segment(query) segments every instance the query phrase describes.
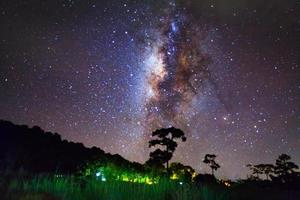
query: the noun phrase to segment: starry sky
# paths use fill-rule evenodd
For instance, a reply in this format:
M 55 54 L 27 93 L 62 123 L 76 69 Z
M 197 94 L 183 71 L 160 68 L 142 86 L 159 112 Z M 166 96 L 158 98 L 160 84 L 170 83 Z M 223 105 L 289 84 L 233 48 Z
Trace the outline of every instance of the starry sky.
M 149 158 L 148 141 L 152 131 L 158 128 L 174 126 L 183 130 L 187 137 L 187 142 L 179 144 L 172 160 L 191 166 L 201 173 L 211 172 L 201 161 L 206 153 L 215 153 L 221 166 L 217 173 L 217 177 L 236 178 L 245 177 L 249 170 L 244 166 L 249 163 L 273 163 L 280 153 L 288 153 L 296 163 L 300 163 L 300 2 L 296 0 L 229 0 L 225 1 L 221 0 L 102 0 L 12 0 L 0 2 L 0 119 L 9 120 L 18 124 L 37 125 L 48 131 L 57 132 L 65 139 L 83 143 L 88 147 L 97 146 L 108 152 L 118 153 L 129 160 L 143 162 Z

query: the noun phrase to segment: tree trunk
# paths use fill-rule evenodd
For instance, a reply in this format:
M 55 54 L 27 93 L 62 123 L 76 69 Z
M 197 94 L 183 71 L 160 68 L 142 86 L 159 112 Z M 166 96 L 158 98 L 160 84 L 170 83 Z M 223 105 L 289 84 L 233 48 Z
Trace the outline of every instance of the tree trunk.
M 167 174 L 169 177 L 169 161 L 168 159 L 166 165 L 167 163 Z M 166 144 L 166 148 L 167 154 L 169 151 L 168 144 L 167 146 Z
M 169 161 L 167 161 L 167 173 L 169 176 Z

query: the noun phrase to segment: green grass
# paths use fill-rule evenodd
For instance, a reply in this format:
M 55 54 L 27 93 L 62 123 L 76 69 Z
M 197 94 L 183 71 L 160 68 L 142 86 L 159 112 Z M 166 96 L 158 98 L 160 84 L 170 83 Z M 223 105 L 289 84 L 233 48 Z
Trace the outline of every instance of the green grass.
M 28 180 L 15 179 L 10 181 L 6 194 L 7 199 L 54 199 L 77 200 L 130 200 L 197 200 L 216 200 L 222 199 L 222 193 L 218 193 L 214 192 L 207 187 L 203 187 L 200 189 L 195 186 L 186 183 L 182 184 L 168 180 L 162 180 L 157 184 L 150 185 L 118 181 L 111 181 L 103 182 L 93 179 L 81 179 L 69 177 L 58 178 L 50 177 L 39 177 Z
M 275 200 L 293 200 L 300 199 L 300 191 L 293 191 L 270 188 L 252 187 L 244 187 L 243 185 L 231 188 L 227 188 L 220 186 L 207 186 L 197 187 L 194 185 L 185 183 L 181 185 L 177 182 L 166 180 L 162 180 L 157 184 L 150 185 L 118 181 L 111 181 L 103 182 L 93 179 L 73 177 L 63 177 L 59 178 L 51 177 L 37 177 L 33 178 L 13 178 L 9 181 L 6 181 L 7 185 L 5 190 L 3 190 L 3 178 L 0 182 L 1 196 L 0 200 L 86 200 L 250 200 L 254 199 Z

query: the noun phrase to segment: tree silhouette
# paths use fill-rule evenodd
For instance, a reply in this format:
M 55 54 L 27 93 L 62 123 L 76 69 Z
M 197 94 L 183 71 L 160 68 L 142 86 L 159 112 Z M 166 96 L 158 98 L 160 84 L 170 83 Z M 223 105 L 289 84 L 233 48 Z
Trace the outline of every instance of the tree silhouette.
M 81 143 L 76 143 L 62 140 L 60 135 L 56 133 L 45 132 L 39 127 L 35 126 L 31 128 L 23 125 L 16 125 L 7 121 L 0 120 L 0 133 L 1 137 L 0 142 L 0 174 L 4 171 L 11 171 L 15 172 L 21 170 L 21 169 L 28 173 L 36 174 L 39 173 L 74 174 L 80 171 L 85 167 L 86 163 L 91 163 L 98 162 L 105 166 L 109 163 L 116 165 L 125 170 L 142 168 L 141 165 L 126 160 L 118 154 L 112 155 L 96 147 L 87 148 Z
M 171 175 L 171 179 L 175 179 L 182 180 L 189 182 L 191 182 L 193 177 L 194 176 L 196 175 L 195 171 L 192 167 L 183 165 L 183 164 L 177 162 L 169 164 L 171 165 L 169 169 L 172 176 Z
M 168 174 L 169 172 L 169 161 L 170 161 L 177 146 L 177 144 L 176 140 L 179 139 L 184 142 L 186 141 L 186 136 L 185 138 L 184 133 L 182 130 L 172 127 L 168 128 L 165 128 L 159 129 L 153 132 L 152 135 L 153 139 L 149 141 L 149 148 L 154 147 L 158 145 L 165 148 L 164 150 L 160 149 L 159 148 L 150 153 L 150 157 L 147 163 L 155 164 L 159 165 L 167 163 L 166 164 Z
M 212 154 L 206 154 L 203 161 L 205 164 L 208 164 L 212 171 L 212 175 L 214 176 L 214 171 L 216 171 L 219 167 L 220 169 L 220 165 L 215 161 L 216 155 Z
M 274 173 L 274 165 L 270 164 L 266 164 L 250 165 L 251 164 L 247 165 L 250 169 L 251 171 L 252 169 L 252 173 L 255 174 L 257 179 L 259 179 L 259 174 L 265 174 L 267 180 L 270 180 L 270 174 Z
M 275 172 L 275 173 L 282 182 L 286 182 L 288 180 L 289 176 L 292 176 L 295 172 L 295 170 L 299 168 L 296 164 L 290 161 L 291 159 L 292 158 L 288 155 L 286 154 L 282 154 L 276 159 Z
M 252 173 L 250 177 L 251 180 L 260 180 L 260 179 L 259 175 L 264 173 L 262 172 L 261 168 L 257 167 L 257 165 L 248 164 L 246 165 L 252 172 L 250 173 Z
M 274 173 L 274 165 L 272 164 L 261 164 L 257 166 L 262 169 L 260 170 L 266 175 L 266 179 L 269 180 L 270 180 L 270 174 Z

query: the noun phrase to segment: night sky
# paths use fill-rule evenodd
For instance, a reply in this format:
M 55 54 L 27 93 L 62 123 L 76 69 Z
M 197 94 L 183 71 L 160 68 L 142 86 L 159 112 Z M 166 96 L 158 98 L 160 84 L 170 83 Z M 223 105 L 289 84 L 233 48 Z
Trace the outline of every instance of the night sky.
M 204 155 L 209 152 L 218 155 L 217 160 L 221 166 L 217 173 L 217 177 L 237 178 L 246 176 L 249 170 L 244 166 L 249 163 L 273 163 L 279 154 L 288 153 L 296 163 L 300 165 L 300 2 L 296 0 L 177 0 L 164 1 L 152 0 L 108 0 L 104 1 L 80 0 L 10 0 L 0 2 L 0 119 L 9 120 L 18 124 L 37 125 L 48 131 L 57 132 L 65 139 L 83 143 L 87 146 L 97 146 L 108 152 L 118 153 L 127 159 L 142 162 L 149 158 L 148 142 L 151 132 L 158 128 L 174 126 L 183 130 L 187 137 L 187 142 L 179 144 L 173 159 L 192 166 L 200 173 L 211 172 L 202 162 Z

